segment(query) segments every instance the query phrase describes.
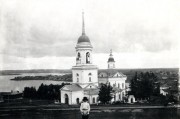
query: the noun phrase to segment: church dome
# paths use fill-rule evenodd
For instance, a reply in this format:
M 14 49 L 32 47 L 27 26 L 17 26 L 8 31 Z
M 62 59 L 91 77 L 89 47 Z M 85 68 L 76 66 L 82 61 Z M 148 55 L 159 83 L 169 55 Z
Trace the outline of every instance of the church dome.
M 82 14 L 82 34 L 78 39 L 77 43 L 76 48 L 92 48 L 92 46 L 88 37 L 85 33 L 85 29 L 84 20 L 84 11 Z
M 77 41 L 78 44 L 83 43 L 90 43 L 90 41 L 88 37 L 88 36 L 84 35 L 86 34 L 82 34 L 78 39 L 78 43 Z
M 109 57 L 108 62 L 115 62 L 115 61 L 112 54 L 112 50 L 111 48 Z
M 115 62 L 113 57 L 109 57 L 108 62 Z

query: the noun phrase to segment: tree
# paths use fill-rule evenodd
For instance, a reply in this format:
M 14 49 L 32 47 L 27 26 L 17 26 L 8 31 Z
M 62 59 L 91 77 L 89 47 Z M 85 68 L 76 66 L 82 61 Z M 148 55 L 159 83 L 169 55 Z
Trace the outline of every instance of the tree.
M 35 88 L 36 87 L 25 87 L 23 93 L 24 98 L 36 99 L 37 97 L 37 92 Z
M 112 89 L 113 89 L 111 85 L 109 84 L 102 84 L 100 88 L 99 95 L 98 93 L 99 97 L 99 100 L 104 104 L 110 103 L 109 102 L 112 98 Z
M 137 86 L 138 81 L 137 83 L 138 76 L 137 78 L 137 71 L 134 76 L 130 82 L 130 86 L 131 90 L 129 93 L 129 94 L 133 94 L 136 98 L 137 93 L 136 95 L 136 91 L 138 87 L 137 88 L 138 84 Z
M 132 94 L 136 97 L 134 98 L 140 99 L 144 99 L 148 100 L 152 97 L 150 96 L 158 96 L 160 93 L 160 84 L 157 82 L 157 80 L 158 82 L 157 77 L 154 73 L 150 72 L 150 73 L 148 72 L 144 73 L 142 72 L 139 74 L 136 73 L 134 77 L 132 79 L 130 83 L 130 87 L 131 89 L 130 94 Z

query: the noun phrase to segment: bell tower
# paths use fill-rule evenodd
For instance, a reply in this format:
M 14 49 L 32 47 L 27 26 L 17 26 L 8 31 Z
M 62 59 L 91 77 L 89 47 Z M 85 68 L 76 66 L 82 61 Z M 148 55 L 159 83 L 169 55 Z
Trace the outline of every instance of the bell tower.
M 97 66 L 92 64 L 92 50 L 93 48 L 90 41 L 88 36 L 86 35 L 85 30 L 84 16 L 84 12 L 82 12 L 82 33 L 80 37 L 78 39 L 77 44 L 75 48 L 76 50 L 76 66 L 73 66 L 72 69 L 73 79 L 73 83 L 76 83 L 83 87 L 88 86 L 86 85 L 93 84 L 98 85 L 97 70 Z
M 82 34 L 79 38 L 76 46 L 76 65 L 81 65 L 92 64 L 92 54 L 91 56 L 92 52 L 92 48 L 93 48 L 89 39 L 87 35 L 86 37 L 85 31 L 84 16 L 84 12 L 82 12 Z

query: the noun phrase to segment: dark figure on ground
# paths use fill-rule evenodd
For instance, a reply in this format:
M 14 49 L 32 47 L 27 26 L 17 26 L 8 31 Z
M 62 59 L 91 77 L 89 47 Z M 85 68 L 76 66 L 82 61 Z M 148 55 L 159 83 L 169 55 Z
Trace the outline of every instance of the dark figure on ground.
M 82 115 L 82 119 L 88 119 L 89 118 L 90 106 L 88 102 L 88 101 L 87 97 L 84 97 L 83 100 L 82 104 L 81 102 L 80 110 Z

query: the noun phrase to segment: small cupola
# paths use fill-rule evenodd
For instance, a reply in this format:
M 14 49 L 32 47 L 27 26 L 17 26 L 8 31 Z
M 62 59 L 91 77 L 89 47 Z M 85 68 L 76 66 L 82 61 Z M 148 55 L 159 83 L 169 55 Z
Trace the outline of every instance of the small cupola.
M 111 48 L 109 57 L 108 62 L 108 69 L 114 69 L 115 67 L 115 61 L 112 54 L 112 50 Z

